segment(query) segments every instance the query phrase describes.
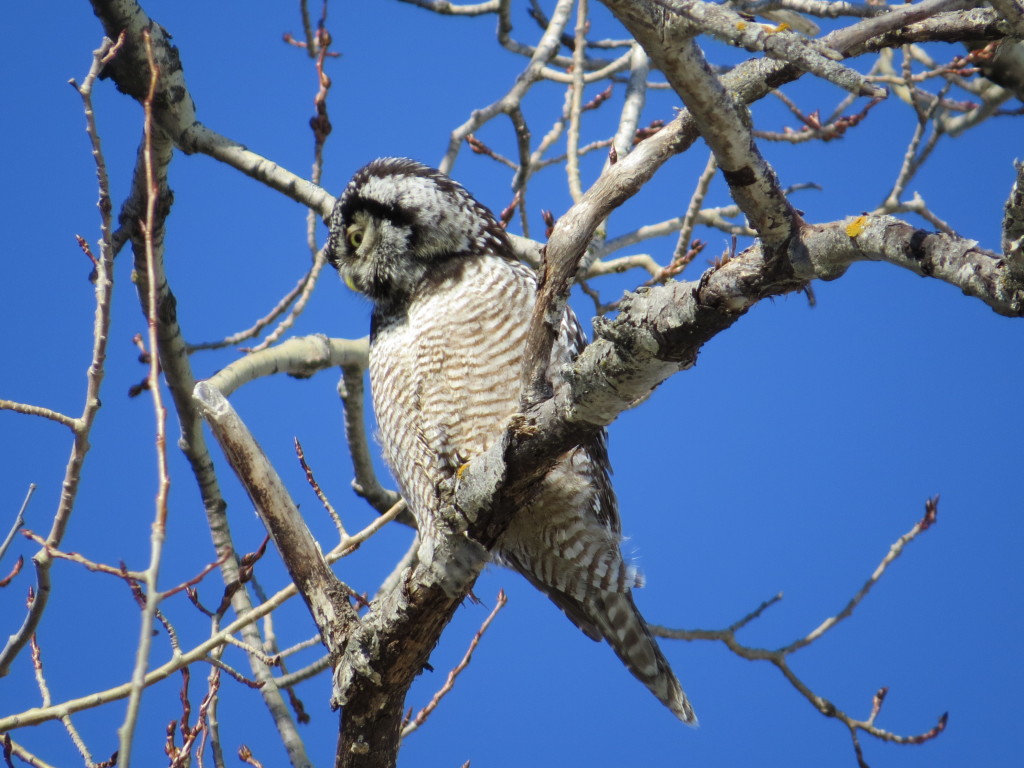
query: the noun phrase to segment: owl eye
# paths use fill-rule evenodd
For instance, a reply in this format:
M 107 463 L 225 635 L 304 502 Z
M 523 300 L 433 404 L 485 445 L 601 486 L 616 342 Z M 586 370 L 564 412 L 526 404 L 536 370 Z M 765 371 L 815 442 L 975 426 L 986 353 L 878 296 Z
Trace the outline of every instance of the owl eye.
M 364 237 L 362 230 L 351 230 L 348 234 L 348 243 L 354 248 L 359 248 L 359 247 L 363 241 Z

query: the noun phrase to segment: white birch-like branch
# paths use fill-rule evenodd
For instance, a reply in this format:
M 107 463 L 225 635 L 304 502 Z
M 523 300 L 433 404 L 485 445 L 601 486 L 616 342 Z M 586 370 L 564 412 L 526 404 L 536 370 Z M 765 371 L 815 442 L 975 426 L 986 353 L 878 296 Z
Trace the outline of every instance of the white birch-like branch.
M 272 347 L 254 352 L 231 363 L 206 380 L 211 385 L 227 397 L 245 384 L 260 378 L 280 373 L 304 378 L 324 369 L 348 365 L 358 366 L 365 370 L 368 364 L 368 337 L 356 340 L 332 339 L 320 334 L 301 337 L 294 337 Z

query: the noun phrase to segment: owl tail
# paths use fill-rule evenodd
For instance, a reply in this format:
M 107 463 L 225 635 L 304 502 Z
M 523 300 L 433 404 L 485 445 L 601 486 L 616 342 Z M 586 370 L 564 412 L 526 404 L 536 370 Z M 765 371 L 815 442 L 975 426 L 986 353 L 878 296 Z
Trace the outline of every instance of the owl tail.
M 630 592 L 603 592 L 596 596 L 596 606 L 588 611 L 591 621 L 632 674 L 640 681 L 683 722 L 693 726 L 697 725 L 696 715 L 669 663 L 659 648 L 646 623 L 636 607 Z
M 514 557 L 505 552 L 499 555 L 500 561 L 516 569 L 535 586 L 549 597 L 582 632 L 595 641 L 605 639 L 630 672 L 641 682 L 684 723 L 697 726 L 696 715 L 670 665 L 662 653 L 632 598 L 631 587 L 642 586 L 643 580 L 635 568 L 625 563 L 618 556 L 618 567 L 612 570 L 619 577 L 606 582 L 613 589 L 603 589 L 586 584 L 575 584 L 583 594 L 575 596 L 568 594 L 570 583 L 551 586 L 525 567 Z
M 597 591 L 580 600 L 542 584 L 538 580 L 527 575 L 530 580 L 544 591 L 577 627 L 596 642 L 605 639 L 630 672 L 641 682 L 684 723 L 697 726 L 697 717 L 669 663 L 661 651 L 633 600 L 631 593 L 626 586 L 623 591 Z

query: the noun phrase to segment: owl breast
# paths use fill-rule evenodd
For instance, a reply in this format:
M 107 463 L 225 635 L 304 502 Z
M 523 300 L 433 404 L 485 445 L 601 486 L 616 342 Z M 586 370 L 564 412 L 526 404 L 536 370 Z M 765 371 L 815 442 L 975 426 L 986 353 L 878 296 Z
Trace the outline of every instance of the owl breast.
M 504 422 L 518 410 L 520 368 L 530 314 L 534 299 L 534 279 L 523 265 L 493 257 L 463 259 L 458 274 L 448 275 L 428 291 L 420 291 L 401 316 L 375 318 L 375 331 L 370 353 L 371 388 L 385 457 L 399 483 L 403 495 L 421 520 L 421 532 L 431 527 L 422 525 L 435 515 L 438 505 L 437 482 L 449 478 L 458 467 L 486 450 L 503 431 Z

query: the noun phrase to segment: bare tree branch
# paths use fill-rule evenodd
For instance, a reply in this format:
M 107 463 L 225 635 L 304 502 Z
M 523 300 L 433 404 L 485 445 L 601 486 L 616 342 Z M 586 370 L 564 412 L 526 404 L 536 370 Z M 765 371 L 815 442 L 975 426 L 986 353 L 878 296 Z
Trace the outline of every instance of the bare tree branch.
M 100 48 L 93 52 L 92 65 L 81 87 L 73 83 L 83 99 L 87 128 L 97 169 L 101 236 L 99 257 L 96 261 L 95 306 L 92 348 L 82 415 L 74 423 L 74 440 L 63 480 L 61 497 L 47 540 L 47 546 L 59 547 L 65 533 L 78 492 L 85 458 L 90 446 L 89 437 L 101 404 L 100 394 L 104 373 L 110 323 L 110 310 L 113 287 L 113 269 L 114 249 L 111 242 L 111 208 L 108 176 L 92 109 L 91 89 L 100 72 L 122 49 L 123 43 L 119 38 L 118 45 L 106 38 Z M 0 678 L 7 674 L 13 661 L 34 634 L 49 601 L 52 585 L 50 574 L 52 560 L 44 549 L 33 558 L 37 582 L 35 593 L 24 621 L 19 630 L 9 638 L 0 655 Z
M 321 632 L 321 636 L 331 655 L 339 654 L 338 639 L 347 636 L 351 624 L 358 623 L 358 618 L 348 602 L 349 589 L 334 575 L 304 523 L 279 477 L 243 423 L 220 392 L 207 381 L 197 384 L 195 395 L 217 439 L 254 503 L 258 512 L 280 551 L 291 576 Z
M 11 527 L 11 528 L 0 545 L 0 560 L 2 560 L 15 536 L 25 523 L 25 513 L 28 506 L 29 502 L 37 487 L 35 483 L 30 483 L 26 495 Z
M 467 122 L 452 132 L 447 152 L 438 167 L 442 172 L 450 173 L 464 138 L 496 115 L 509 112 L 518 107 L 523 95 L 541 76 L 541 69 L 554 54 L 559 44 L 559 37 L 567 22 L 572 5 L 572 0 L 559 0 L 547 30 L 532 55 L 530 63 L 507 94 L 498 101 L 480 110 L 476 110 Z
M 384 488 L 376 478 L 369 452 L 369 441 L 366 433 L 364 407 L 365 398 L 363 381 L 366 368 L 366 363 L 341 365 L 342 374 L 338 384 L 338 390 L 344 406 L 345 431 L 355 476 L 351 484 L 356 493 L 367 500 L 378 512 L 383 513 L 400 501 L 399 493 Z M 403 513 L 399 519 L 404 525 L 415 528 L 415 523 L 410 513 Z
M 721 642 L 740 658 L 771 662 L 797 690 L 823 715 L 840 720 L 849 730 L 861 765 L 865 765 L 858 740 L 858 732 L 861 731 L 883 741 L 905 744 L 920 744 L 935 737 L 945 729 L 947 715 L 942 715 L 936 725 L 926 733 L 904 736 L 877 727 L 875 723 L 886 688 L 876 694 L 871 713 L 866 720 L 857 720 L 828 700 L 814 693 L 806 683 L 792 671 L 787 659 L 791 654 L 819 640 L 829 629 L 850 616 L 866 595 L 878 582 L 907 545 L 936 522 L 938 497 L 927 500 L 924 517 L 891 546 L 889 551 L 863 586 L 847 603 L 841 611 L 804 636 L 779 649 L 754 648 L 740 643 L 736 638 L 736 633 L 781 599 L 781 593 L 765 602 L 754 611 L 724 630 L 685 630 L 654 626 L 651 632 L 660 637 L 691 641 L 708 640 Z
M 138 643 L 124 722 L 119 729 L 119 757 L 129 766 L 151 647 L 153 618 L 157 615 L 159 598 L 158 581 L 167 526 L 167 507 L 170 484 L 166 448 L 166 428 L 167 414 L 160 385 L 159 356 L 155 353 L 158 343 L 160 286 L 165 284 L 162 261 L 164 220 L 166 215 L 167 171 L 172 155 L 172 143 L 154 126 L 153 101 L 160 75 L 154 59 L 148 31 L 144 30 L 143 35 L 148 62 L 149 86 L 144 101 L 144 134 L 139 156 L 144 171 L 145 195 L 145 214 L 136 224 L 142 235 L 142 248 L 136 248 L 136 273 L 144 276 L 140 282 L 140 296 L 147 320 L 148 330 L 149 361 L 147 383 L 153 402 L 155 417 L 155 441 L 158 477 L 155 515 L 151 530 L 149 565 L 142 577 L 147 591 L 143 601 Z M 165 203 L 158 212 L 162 192 Z
M 447 0 L 401 0 L 435 12 L 444 15 L 463 15 L 472 16 L 498 12 L 500 0 L 489 0 L 485 2 L 473 4 L 458 4 L 452 3 Z
M 196 661 L 201 661 L 229 642 L 228 638 L 270 614 L 285 602 L 299 593 L 295 583 L 291 583 L 226 626 L 217 628 L 206 640 L 189 650 L 174 655 L 169 661 L 147 672 L 144 683 L 148 687 L 168 678 Z M 97 707 L 128 697 L 131 687 L 129 682 L 107 690 L 94 693 L 44 708 L 33 708 L 24 712 L 0 718 L 0 733 L 55 720 L 76 712 Z M 360 532 L 343 540 L 324 557 L 329 562 L 334 562 L 355 550 L 404 510 L 404 501 L 375 520 Z
M 302 337 L 294 337 L 273 347 L 249 354 L 235 361 L 206 380 L 226 397 L 245 384 L 258 378 L 283 372 L 301 378 L 306 378 L 321 370 L 339 366 L 358 366 L 365 369 L 368 363 L 368 339 L 349 340 L 345 339 L 332 339 L 319 334 Z
M 691 39 L 692 26 L 676 17 L 663 18 L 656 4 L 643 9 L 641 4 L 619 3 L 609 0 L 608 6 L 636 37 L 685 103 L 701 135 L 712 148 L 718 165 L 736 200 L 767 248 L 783 247 L 791 238 L 800 221 L 783 193 L 776 176 L 756 148 L 745 111 L 738 107 L 724 85 L 712 74 L 700 50 Z M 669 50 L 667 39 L 674 43 Z
M 459 664 L 450 671 L 445 683 L 437 692 L 430 702 L 407 724 L 402 728 L 401 738 L 405 738 L 424 724 L 432 712 L 436 709 L 443 697 L 451 691 L 457 678 L 468 666 L 475 650 L 487 629 L 499 612 L 507 602 L 507 597 L 502 589 L 498 595 L 495 606 L 483 622 L 471 641 L 467 650 Z

